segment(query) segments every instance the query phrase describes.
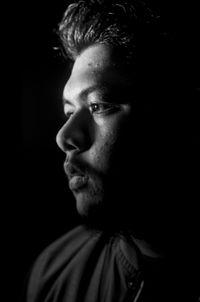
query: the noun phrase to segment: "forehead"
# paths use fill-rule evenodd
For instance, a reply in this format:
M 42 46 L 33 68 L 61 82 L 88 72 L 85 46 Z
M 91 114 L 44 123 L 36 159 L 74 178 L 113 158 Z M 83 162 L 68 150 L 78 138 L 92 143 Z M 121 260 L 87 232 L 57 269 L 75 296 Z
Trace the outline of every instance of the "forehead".
M 72 98 L 76 95 L 82 90 L 87 88 L 90 86 L 100 83 L 104 84 L 108 86 L 119 86 L 120 82 L 123 85 L 128 85 L 128 82 L 124 75 L 117 67 L 117 63 L 114 59 L 112 48 L 106 45 L 102 44 L 98 44 L 90 47 L 85 50 L 76 58 L 72 71 L 71 75 L 68 81 L 65 86 L 63 94 L 64 94 L 64 98 L 68 99 Z
M 115 64 L 112 58 L 112 48 L 107 45 L 101 44 L 97 44 L 88 48 L 81 53 L 77 58 L 74 64 L 73 71 L 71 71 L 75 73 L 77 72 L 81 72 L 82 70 L 95 71 L 99 71 L 113 66 L 113 68 Z

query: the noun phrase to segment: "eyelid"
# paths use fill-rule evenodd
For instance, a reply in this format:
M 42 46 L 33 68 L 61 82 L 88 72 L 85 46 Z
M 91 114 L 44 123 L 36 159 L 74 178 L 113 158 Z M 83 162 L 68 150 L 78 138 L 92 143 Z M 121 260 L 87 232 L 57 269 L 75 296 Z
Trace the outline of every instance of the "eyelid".
M 73 115 L 73 114 L 74 113 L 69 111 L 65 113 L 65 116 L 68 118 L 72 117 L 70 116 Z
M 84 104 L 80 107 L 87 107 L 91 114 L 105 114 L 117 109 L 120 108 L 120 104 L 114 103 L 109 101 L 109 98 L 103 98 L 103 101 L 102 98 L 93 98 L 93 96 L 90 100 L 90 98 L 86 101 L 88 102 Z M 77 108 L 71 104 L 67 103 L 64 103 L 64 114 L 67 119 L 68 120 L 77 110 Z M 91 108 L 96 105 L 97 106 L 99 106 L 99 108 Z
M 110 107 L 120 107 L 120 104 L 112 102 L 106 101 L 102 101 L 97 100 L 89 102 L 89 106 L 97 104 L 98 105 L 104 105 Z
M 67 120 L 74 114 L 74 110 L 73 109 L 67 110 L 64 109 L 64 114 L 66 119 L 67 117 Z
M 67 103 L 65 103 L 63 107 L 64 113 L 71 112 L 75 111 L 74 110 L 73 106 Z
M 89 106 L 90 110 L 92 114 L 102 114 L 106 113 L 105 114 L 112 111 L 117 109 L 120 108 L 120 105 L 107 102 L 91 102 Z M 99 108 L 95 110 L 91 107 L 96 105 L 100 107 Z M 104 108 L 102 107 L 105 106 Z

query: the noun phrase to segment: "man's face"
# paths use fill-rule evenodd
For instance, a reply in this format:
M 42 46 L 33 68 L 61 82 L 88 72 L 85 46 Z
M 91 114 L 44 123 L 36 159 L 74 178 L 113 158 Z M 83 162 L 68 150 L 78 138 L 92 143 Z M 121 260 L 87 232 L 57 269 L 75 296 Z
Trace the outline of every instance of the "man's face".
M 132 109 L 130 96 L 126 93 L 130 87 L 127 78 L 120 72 L 112 55 L 112 50 L 107 46 L 101 44 L 97 44 L 86 49 L 76 58 L 70 77 L 63 90 L 64 110 L 66 117 L 66 122 L 57 134 L 57 144 L 66 154 L 66 160 L 64 164 L 64 168 L 69 181 L 69 186 L 76 200 L 76 206 L 80 215 L 88 217 L 92 213 L 97 212 L 102 206 L 106 208 L 105 203 L 113 203 L 112 199 L 129 189 L 127 180 L 131 169 L 129 164 L 130 160 L 129 152 L 131 147 L 130 118 Z M 122 183 L 126 183 L 125 187 Z

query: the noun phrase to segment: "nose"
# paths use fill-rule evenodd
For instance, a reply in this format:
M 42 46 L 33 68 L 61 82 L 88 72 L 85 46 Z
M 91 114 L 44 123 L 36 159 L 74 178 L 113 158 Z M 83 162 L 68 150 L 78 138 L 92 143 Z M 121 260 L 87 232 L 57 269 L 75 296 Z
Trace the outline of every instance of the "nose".
M 73 114 L 70 118 L 61 128 L 57 134 L 56 139 L 57 144 L 62 151 L 66 153 L 66 152 L 70 153 L 71 152 L 77 151 L 78 152 L 82 152 L 90 148 L 90 146 L 92 143 L 93 134 L 92 133 L 92 124 L 90 114 L 85 111 L 84 109 L 80 109 L 79 111 Z

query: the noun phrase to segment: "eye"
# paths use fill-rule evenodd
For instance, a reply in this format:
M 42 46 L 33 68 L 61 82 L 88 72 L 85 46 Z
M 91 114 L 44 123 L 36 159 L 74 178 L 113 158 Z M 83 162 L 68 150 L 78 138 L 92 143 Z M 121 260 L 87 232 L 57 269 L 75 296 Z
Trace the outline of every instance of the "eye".
M 64 112 L 65 116 L 67 119 L 68 120 L 73 114 L 73 112 L 71 111 L 67 111 L 69 112 Z
M 111 104 L 103 102 L 99 103 L 91 103 L 89 106 L 90 112 L 93 114 L 100 114 L 113 112 L 115 110 L 119 108 L 119 106 L 115 104 Z

